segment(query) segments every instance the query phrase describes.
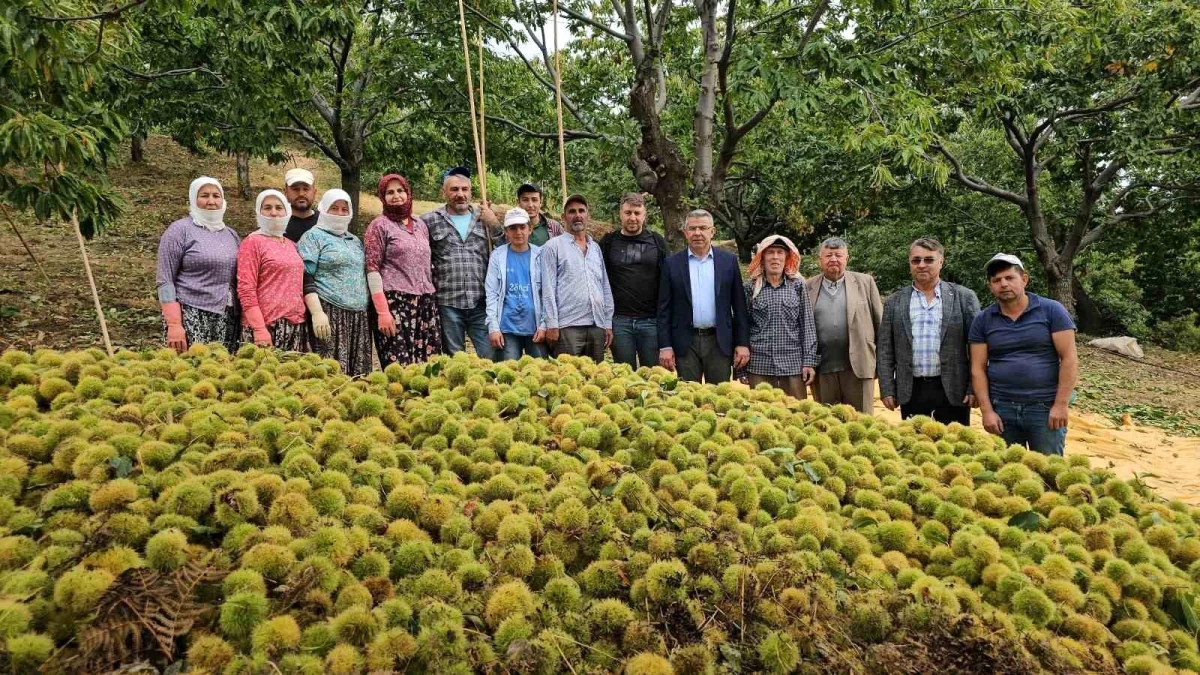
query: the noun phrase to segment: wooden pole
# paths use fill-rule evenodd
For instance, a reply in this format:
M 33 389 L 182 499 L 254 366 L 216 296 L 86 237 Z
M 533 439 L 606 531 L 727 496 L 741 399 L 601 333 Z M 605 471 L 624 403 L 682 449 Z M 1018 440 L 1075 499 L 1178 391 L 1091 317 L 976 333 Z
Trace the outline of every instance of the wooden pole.
M 553 35 L 555 55 L 555 83 L 557 116 L 559 157 L 560 165 L 560 183 L 561 199 L 565 200 L 568 196 L 563 123 L 561 65 L 561 59 L 558 36 L 558 0 L 553 0 L 553 18 L 554 24 Z
M 482 28 L 478 27 L 478 33 L 479 99 L 479 130 L 480 164 L 479 170 L 482 202 L 486 204 L 488 200 L 487 193 L 487 166 L 486 143 L 486 121 L 484 91 L 484 50 Z
M 2 210 L 14 233 L 22 244 L 28 255 L 38 269 L 41 275 L 48 284 L 52 284 L 51 280 L 39 261 L 36 257 L 32 249 L 23 237 L 7 209 L 0 203 L 0 210 Z
M 459 0 L 460 29 L 468 89 L 468 97 L 470 110 L 471 124 L 477 168 L 482 165 L 482 161 L 479 137 L 479 131 L 477 123 L 474 88 L 470 59 L 468 37 L 465 21 L 465 12 L 463 0 Z
M 86 248 L 85 241 L 80 228 L 77 211 L 72 211 L 72 222 L 80 248 L 85 270 L 89 283 L 96 311 L 98 316 L 105 348 L 108 356 L 112 357 L 114 353 L 97 289 Z

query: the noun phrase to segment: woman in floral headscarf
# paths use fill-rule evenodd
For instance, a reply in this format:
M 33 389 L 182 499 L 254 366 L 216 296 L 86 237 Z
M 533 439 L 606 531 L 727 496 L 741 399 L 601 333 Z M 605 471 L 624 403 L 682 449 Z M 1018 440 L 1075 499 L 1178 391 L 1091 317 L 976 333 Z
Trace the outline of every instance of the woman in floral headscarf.
M 441 329 L 432 276 L 431 255 L 428 230 L 423 221 L 412 217 L 412 194 L 407 179 L 397 174 L 387 174 L 380 179 L 377 192 L 383 206 L 383 213 L 370 223 L 364 236 L 367 280 L 374 317 L 374 339 L 381 366 L 396 363 L 403 365 L 424 361 L 441 352 Z
M 751 387 L 764 382 L 798 399 L 806 398 L 806 386 L 814 381 L 817 362 L 817 338 L 813 311 L 803 279 L 799 272 L 800 256 L 798 249 L 787 237 L 772 234 L 759 243 L 748 270 L 749 280 L 744 284 L 750 320 L 750 361 L 746 368 Z

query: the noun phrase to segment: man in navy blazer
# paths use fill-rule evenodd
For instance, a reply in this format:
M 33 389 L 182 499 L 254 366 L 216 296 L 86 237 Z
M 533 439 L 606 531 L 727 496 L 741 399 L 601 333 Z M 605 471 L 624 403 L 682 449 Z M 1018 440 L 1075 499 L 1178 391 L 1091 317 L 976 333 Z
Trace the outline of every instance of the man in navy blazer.
M 715 229 L 712 214 L 703 210 L 694 210 L 688 214 L 682 228 L 689 248 L 665 258 L 660 278 L 657 317 L 660 366 L 677 371 L 682 380 L 713 383 L 730 380 L 732 369 L 741 368 L 749 362 L 749 342 L 747 312 L 741 274 L 735 255 L 712 247 L 711 242 Z

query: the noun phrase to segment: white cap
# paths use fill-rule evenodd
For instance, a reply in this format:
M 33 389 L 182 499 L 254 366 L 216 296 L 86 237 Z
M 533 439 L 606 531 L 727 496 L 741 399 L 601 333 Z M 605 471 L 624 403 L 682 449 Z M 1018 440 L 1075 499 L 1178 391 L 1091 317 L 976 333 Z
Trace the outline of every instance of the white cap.
M 504 227 L 507 228 L 514 225 L 524 224 L 528 224 L 530 221 L 529 217 L 525 210 L 521 208 L 514 208 L 506 212 L 504 220 Z
M 285 185 L 289 187 L 296 183 L 304 183 L 310 186 L 315 185 L 315 180 L 313 174 L 308 170 L 300 168 L 295 168 L 286 172 L 285 177 Z
M 1001 262 L 1019 268 L 1023 273 L 1026 269 L 1022 262 L 1017 256 L 1004 253 L 997 253 L 985 266 L 985 271 L 988 276 L 992 276 L 994 267 L 997 267 L 996 263 Z

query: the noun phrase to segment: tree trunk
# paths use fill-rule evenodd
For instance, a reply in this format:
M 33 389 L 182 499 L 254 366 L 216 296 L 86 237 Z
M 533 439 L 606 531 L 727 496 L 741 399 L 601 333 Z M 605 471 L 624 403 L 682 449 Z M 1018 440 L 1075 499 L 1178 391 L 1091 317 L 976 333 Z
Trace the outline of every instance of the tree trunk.
M 236 166 L 237 188 L 238 194 L 241 199 L 249 199 L 251 196 L 251 188 L 249 170 L 249 153 L 245 151 L 240 151 L 236 153 Z
M 1074 276 L 1073 261 L 1065 261 L 1060 257 L 1052 263 L 1044 266 L 1047 282 L 1049 297 L 1061 303 L 1073 317 L 1076 316 L 1075 302 L 1073 288 Z
M 1082 286 L 1077 276 L 1072 276 L 1073 296 L 1075 300 L 1078 315 L 1076 321 L 1078 332 L 1093 335 L 1102 335 L 1107 334 L 1117 326 L 1116 322 L 1110 321 L 1096 302 L 1090 297 Z M 1126 327 L 1120 326 L 1121 330 Z
M 135 133 L 131 138 L 131 158 L 132 162 L 139 164 L 145 163 L 145 149 L 144 145 L 146 139 L 144 135 L 140 133 Z
M 634 86 L 631 91 L 631 114 L 639 122 L 641 137 L 632 167 L 640 185 L 654 196 L 664 221 L 664 234 L 670 247 L 675 250 L 683 249 L 684 241 L 681 230 L 688 210 L 684 200 L 688 177 L 688 169 L 676 144 L 663 130 L 656 106 L 658 84 L 653 60 L 647 56 L 638 67 Z
M 341 188 L 351 196 L 351 207 L 353 215 L 350 231 L 358 236 L 362 236 L 362 223 L 364 222 L 359 213 L 359 201 L 361 186 L 361 165 L 355 164 L 354 166 L 341 166 Z

